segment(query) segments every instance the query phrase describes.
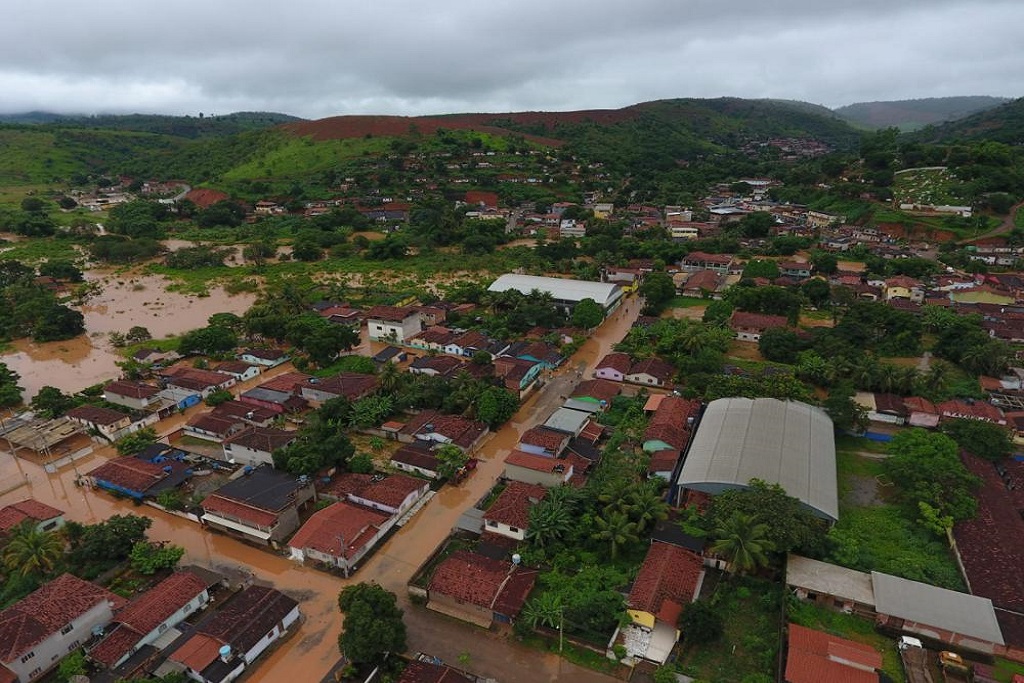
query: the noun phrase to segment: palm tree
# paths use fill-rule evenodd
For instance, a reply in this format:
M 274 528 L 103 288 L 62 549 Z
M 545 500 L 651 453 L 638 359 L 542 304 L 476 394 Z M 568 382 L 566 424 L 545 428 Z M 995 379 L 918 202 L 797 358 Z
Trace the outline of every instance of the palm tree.
M 668 506 L 655 487 L 650 484 L 645 484 L 642 488 L 638 489 L 629 496 L 625 507 L 629 515 L 638 525 L 639 529 L 644 530 L 658 521 L 666 519 L 668 514 Z
M 521 612 L 520 616 L 530 628 L 537 628 L 538 626 L 557 627 L 561 621 L 563 608 L 560 596 L 551 592 L 545 592 L 526 603 Z
M 385 393 L 393 393 L 399 386 L 405 375 L 399 369 L 395 363 L 387 362 L 381 369 L 378 376 L 381 390 Z
M 593 520 L 597 529 L 592 535 L 593 539 L 608 541 L 611 548 L 611 559 L 616 559 L 620 547 L 638 540 L 639 536 L 638 525 L 630 520 L 626 513 L 615 511 L 608 511 L 604 517 L 597 517 Z
M 768 564 L 768 554 L 773 548 L 771 542 L 767 539 L 768 527 L 753 516 L 736 511 L 729 517 L 721 521 L 714 530 L 713 536 L 717 539 L 711 546 L 712 552 L 725 558 L 730 563 L 730 574 L 745 574 Z
M 10 572 L 19 574 L 24 577 L 46 575 L 54 570 L 64 551 L 64 543 L 58 534 L 39 531 L 31 522 L 23 522 L 13 531 L 2 554 L 3 566 Z
M 530 508 L 529 523 L 527 533 L 527 539 L 540 550 L 564 540 L 572 530 L 574 523 L 574 517 L 568 505 L 560 501 L 544 500 Z

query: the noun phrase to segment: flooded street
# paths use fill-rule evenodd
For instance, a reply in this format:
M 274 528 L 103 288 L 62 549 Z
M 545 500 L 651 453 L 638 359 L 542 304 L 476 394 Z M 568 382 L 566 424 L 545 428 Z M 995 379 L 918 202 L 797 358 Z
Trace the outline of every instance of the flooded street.
M 245 313 L 257 297 L 251 293 L 228 294 L 220 287 L 210 288 L 209 296 L 201 297 L 165 291 L 169 281 L 161 276 L 92 271 L 86 274 L 87 281 L 101 284 L 102 291 L 77 308 L 84 314 L 86 334 L 70 340 L 38 344 L 24 338 L 13 343 L 13 350 L 0 356 L 0 361 L 19 374 L 26 399 L 33 397 L 42 386 L 51 385 L 69 393 L 117 377 L 119 373 L 116 363 L 123 359 L 109 343 L 107 337 L 110 332 L 126 332 L 135 325 L 145 327 L 157 339 L 204 326 L 210 315 L 219 312 Z
M 75 486 L 76 473 L 90 471 L 114 453 L 107 447 L 53 475 L 46 475 L 38 465 L 4 455 L 0 474 L 0 505 L 31 496 L 67 511 L 68 519 L 92 523 L 116 514 L 137 513 L 154 519 L 149 538 L 170 541 L 187 549 L 183 562 L 231 571 L 243 569 L 299 600 L 304 619 L 299 631 L 258 666 L 247 679 L 254 683 L 303 682 L 318 681 L 338 659 L 337 639 L 343 622 L 335 604 L 338 592 L 351 582 L 375 581 L 398 595 L 409 626 L 408 651 L 423 650 L 454 663 L 462 652 L 473 652 L 468 668 L 506 683 L 521 681 L 557 681 L 564 683 L 615 680 L 578 667 L 549 653 L 527 649 L 501 635 L 444 618 L 409 603 L 405 586 L 417 568 L 449 533 L 463 511 L 484 496 L 504 469 L 503 461 L 525 430 L 547 417 L 581 377 L 587 378 L 595 365 L 632 326 L 640 310 L 637 300 L 631 300 L 605 323 L 545 386 L 530 396 L 513 419 L 488 438 L 479 451 L 480 464 L 472 476 L 458 487 L 446 487 L 364 565 L 351 580 L 343 580 L 299 565 L 273 553 L 253 548 L 233 539 L 204 531 L 196 524 L 148 507 L 117 500 L 105 493 L 93 492 Z M 159 432 L 168 433 L 191 412 L 159 425 Z

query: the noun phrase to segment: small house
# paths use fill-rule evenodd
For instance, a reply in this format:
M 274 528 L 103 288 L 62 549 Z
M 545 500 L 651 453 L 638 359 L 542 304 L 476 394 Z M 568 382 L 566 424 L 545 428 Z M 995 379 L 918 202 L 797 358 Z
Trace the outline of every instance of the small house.
M 205 526 L 242 539 L 262 545 L 277 545 L 299 528 L 299 512 L 314 500 L 315 494 L 312 483 L 304 477 L 296 477 L 264 465 L 255 468 L 245 467 L 242 475 L 226 484 L 207 497 L 202 504 L 203 513 L 201 520 Z
M 428 587 L 428 608 L 441 613 L 488 629 L 495 622 L 510 623 L 517 617 L 536 581 L 538 572 L 513 563 L 494 559 L 467 550 L 457 550 L 441 562 L 434 571 Z

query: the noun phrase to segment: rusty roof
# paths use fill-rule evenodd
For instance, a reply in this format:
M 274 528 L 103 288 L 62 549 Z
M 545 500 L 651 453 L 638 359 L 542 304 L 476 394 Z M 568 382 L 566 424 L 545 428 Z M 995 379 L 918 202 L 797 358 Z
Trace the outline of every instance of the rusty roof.
M 627 600 L 628 607 L 653 614 L 664 621 L 675 624 L 684 606 L 694 600 L 698 592 L 703 573 L 703 559 L 692 551 L 660 541 L 653 541 L 641 566 Z
M 507 486 L 497 497 L 482 517 L 486 520 L 491 521 L 521 529 L 526 529 L 529 522 L 529 513 L 532 506 L 541 501 L 546 495 L 547 489 L 542 486 L 523 483 L 516 481 L 511 481 Z
M 39 522 L 48 520 L 64 515 L 63 511 L 31 498 L 4 506 L 0 510 L 0 532 L 5 532 L 27 520 L 31 520 Z
M 444 595 L 512 617 L 518 614 L 537 577 L 537 571 L 486 557 L 466 550 L 457 550 L 440 563 L 435 570 L 429 585 L 429 591 Z

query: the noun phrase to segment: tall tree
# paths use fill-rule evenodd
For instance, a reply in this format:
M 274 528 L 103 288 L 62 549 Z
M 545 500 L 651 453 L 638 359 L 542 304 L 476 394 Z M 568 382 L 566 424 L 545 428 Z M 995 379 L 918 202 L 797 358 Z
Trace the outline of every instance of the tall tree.
M 769 561 L 769 553 L 774 549 L 768 538 L 769 529 L 767 524 L 760 522 L 756 517 L 737 511 L 715 525 L 713 535 L 716 539 L 711 546 L 711 550 L 725 559 L 730 563 L 729 572 L 735 574 L 745 574 L 767 565 Z
M 364 582 L 347 587 L 340 592 L 338 600 L 339 608 L 344 615 L 343 630 L 338 641 L 340 651 L 354 663 L 379 663 L 388 652 L 404 652 L 406 645 L 406 627 L 402 619 L 404 611 L 397 607 L 396 596 L 377 584 Z
M 33 523 L 27 521 L 15 527 L 2 552 L 3 565 L 8 572 L 16 573 L 24 577 L 40 577 L 48 575 L 55 569 L 64 551 L 64 542 L 58 534 L 38 530 Z
M 21 393 L 24 389 L 17 384 L 20 379 L 20 375 L 14 371 L 10 370 L 6 364 L 0 362 L 0 407 L 9 407 L 18 405 L 22 402 Z
M 604 515 L 594 518 L 594 524 L 596 531 L 591 535 L 594 539 L 608 542 L 610 549 L 610 556 L 614 561 L 621 547 L 635 542 L 639 539 L 639 531 L 637 523 L 630 520 L 626 513 L 615 511 L 607 511 Z

